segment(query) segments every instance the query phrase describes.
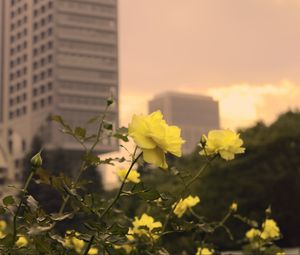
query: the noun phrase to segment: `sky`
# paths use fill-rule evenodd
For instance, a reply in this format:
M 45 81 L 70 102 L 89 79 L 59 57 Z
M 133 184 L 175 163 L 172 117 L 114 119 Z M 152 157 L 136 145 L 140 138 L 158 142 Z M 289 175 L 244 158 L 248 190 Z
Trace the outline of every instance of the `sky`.
M 209 95 L 220 102 L 221 127 L 234 129 L 251 125 L 258 120 L 263 120 L 269 124 L 278 114 L 289 109 L 295 109 L 300 106 L 300 0 L 119 0 L 119 41 L 120 73 L 120 117 L 122 125 L 127 125 L 133 113 L 147 113 L 147 102 L 155 95 L 164 91 L 177 91 Z
M 188 93 L 208 95 L 219 101 L 219 108 L 222 128 L 235 129 L 239 127 L 246 127 L 262 120 L 268 124 L 275 120 L 277 115 L 287 110 L 300 108 L 300 0 L 119 0 L 119 17 L 120 119 L 121 125 L 127 126 L 131 119 L 132 114 L 147 113 L 147 103 L 155 95 L 165 91 L 176 91 Z M 108 189 L 115 187 L 117 180 L 115 173 L 116 167 L 112 167 L 104 172 L 104 183 Z M 106 156 L 128 156 L 126 150 L 121 149 L 120 152 L 110 154 Z

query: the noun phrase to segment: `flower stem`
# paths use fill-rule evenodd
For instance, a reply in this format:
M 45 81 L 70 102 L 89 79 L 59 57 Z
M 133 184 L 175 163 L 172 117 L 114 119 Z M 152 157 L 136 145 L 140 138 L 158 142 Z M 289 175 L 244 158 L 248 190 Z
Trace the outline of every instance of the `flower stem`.
M 172 213 L 176 208 L 178 204 L 180 198 L 182 198 L 184 194 L 196 180 L 200 177 L 210 164 L 216 157 L 212 157 L 211 159 L 204 164 L 196 174 L 185 186 L 183 190 L 180 195 L 180 196 L 175 203 L 174 206 L 172 206 L 169 212 L 166 217 L 165 221 L 163 225 L 162 233 L 164 232 L 166 228 Z
M 100 221 L 103 218 L 114 205 L 118 200 L 121 194 L 124 187 L 126 181 L 134 165 L 141 156 L 142 155 L 142 151 L 132 162 L 129 169 L 126 174 L 118 191 L 115 197 L 109 205 L 103 212 L 100 216 Z
M 134 157 L 136 150 L 136 148 L 133 155 L 133 159 L 134 158 L 126 174 L 118 191 L 116 195 L 112 201 L 101 214 L 99 217 L 99 220 L 102 220 L 103 218 L 116 203 L 119 199 L 125 185 L 127 179 L 134 165 L 141 156 L 142 155 L 142 151 L 135 159 Z M 95 237 L 95 235 L 92 235 L 90 240 L 89 241 L 88 245 L 85 250 L 83 254 L 83 255 L 87 255 L 90 248 L 92 244 Z
M 93 241 L 95 237 L 96 236 L 92 235 L 87 245 L 83 254 L 83 255 L 87 255 L 92 245 Z
M 32 168 L 30 173 L 26 180 L 23 190 L 23 194 L 21 198 L 16 211 L 13 218 L 13 225 L 12 242 L 11 247 L 13 247 L 15 243 L 17 235 L 17 219 L 21 210 L 21 208 L 24 202 L 28 187 L 34 175 L 35 171 L 34 170 L 36 169 Z

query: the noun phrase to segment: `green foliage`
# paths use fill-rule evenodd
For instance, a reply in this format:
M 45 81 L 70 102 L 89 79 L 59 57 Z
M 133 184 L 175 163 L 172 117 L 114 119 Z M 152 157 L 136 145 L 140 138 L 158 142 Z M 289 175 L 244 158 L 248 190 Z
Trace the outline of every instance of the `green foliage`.
M 4 198 L 0 207 L 0 215 L 10 224 L 0 221 L 0 254 L 24 254 L 28 255 L 45 254 L 49 255 L 100 254 L 165 255 L 170 254 L 196 254 L 197 248 L 202 247 L 216 251 L 226 246 L 219 241 L 228 242 L 251 227 L 258 227 L 256 211 L 250 211 L 249 204 L 258 202 L 253 196 L 254 188 L 259 192 L 261 199 L 265 198 L 266 191 L 275 193 L 273 189 L 262 184 L 272 180 L 275 188 L 279 178 L 287 178 L 286 174 L 281 171 L 282 167 L 295 166 L 293 151 L 300 143 L 289 131 L 283 138 L 274 131 L 283 129 L 280 121 L 274 124 L 274 130 L 270 133 L 264 125 L 243 131 L 246 141 L 249 145 L 248 156 L 226 164 L 216 160 L 217 156 L 208 158 L 194 154 L 179 161 L 172 156 L 168 160 L 177 166 L 168 171 L 155 169 L 151 166 L 141 164 L 142 153 L 136 148 L 127 161 L 131 164 L 119 188 L 111 194 L 105 194 L 99 184 L 100 180 L 96 170 L 97 166 L 104 164 L 124 163 L 126 158 L 99 158 L 94 151 L 104 136 L 128 142 L 127 128 L 116 129 L 106 118 L 106 113 L 113 100 L 108 98 L 106 111 L 101 115 L 97 116 L 89 121 L 97 124 L 97 130 L 89 135 L 84 127 L 72 127 L 59 116 L 52 117 L 60 126 L 61 131 L 74 138 L 83 147 L 83 153 L 75 154 L 59 149 L 52 151 L 41 150 L 43 143 L 37 137 L 33 142 L 32 150 L 25 160 L 24 186 L 17 197 L 9 196 Z M 127 182 L 134 164 L 140 165 L 139 170 L 143 179 L 138 183 Z M 273 198 L 254 205 L 260 212 L 272 204 L 275 211 L 282 212 Z M 272 237 L 267 239 L 262 255 L 281 250 L 272 242 L 278 240 Z M 191 204 L 190 197 L 200 194 L 201 200 Z M 276 156 L 276 161 L 268 164 L 266 160 L 271 155 Z M 257 175 L 255 181 L 261 185 L 253 187 L 253 171 Z M 238 202 L 240 209 L 230 207 L 233 200 Z M 244 239 L 245 249 L 250 250 L 252 244 Z M 268 131 L 269 137 L 262 143 L 261 138 Z M 290 118 L 280 117 L 286 122 L 294 123 Z M 284 162 L 286 158 L 281 151 L 291 159 Z M 298 177 L 298 172 L 294 171 L 294 178 Z M 184 211 L 179 215 L 175 209 Z M 269 210 L 265 218 L 271 217 Z M 237 224 L 242 225 L 236 232 Z M 258 174 L 268 173 L 267 177 Z

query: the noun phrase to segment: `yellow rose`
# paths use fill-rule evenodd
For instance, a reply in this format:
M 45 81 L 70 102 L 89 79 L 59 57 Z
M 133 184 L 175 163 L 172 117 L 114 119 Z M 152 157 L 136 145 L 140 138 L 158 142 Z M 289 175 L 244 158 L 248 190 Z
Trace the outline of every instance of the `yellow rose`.
M 184 142 L 180 135 L 181 131 L 179 127 L 173 126 L 168 126 L 164 119 L 162 114 L 159 110 L 149 115 L 134 115 L 131 122 L 128 127 L 128 133 L 133 139 L 137 145 L 137 146 L 141 148 L 143 152 L 143 157 L 146 162 L 150 163 L 162 168 L 166 169 L 168 166 L 165 157 L 165 153 L 169 152 L 175 156 L 180 157 L 182 153 L 181 151 L 181 147 Z
M 174 214 L 176 214 L 180 219 L 189 207 L 190 208 L 191 208 L 198 204 L 200 201 L 199 197 L 198 196 L 192 197 L 190 194 L 188 197 L 184 199 L 180 199 L 180 200 L 177 204 L 173 204 Z
M 144 235 L 149 237 L 152 239 L 156 239 L 160 236 L 157 235 L 158 229 L 162 228 L 162 223 L 158 221 L 156 222 L 155 223 L 154 218 L 144 213 L 141 217 L 142 218 L 135 217 L 134 221 L 132 222 L 133 226 L 133 227 L 131 230 L 130 228 L 128 233 L 135 234 L 139 236 L 140 236 Z
M 266 219 L 262 226 L 262 230 L 263 229 L 261 236 L 263 239 L 267 239 L 272 238 L 270 239 L 276 238 L 280 236 L 280 231 L 278 227 L 276 222 L 275 221 L 271 219 Z
M 286 255 L 285 252 L 277 252 L 276 255 Z
M 136 171 L 138 170 L 132 169 L 129 174 L 126 180 L 126 182 L 128 182 L 139 183 L 140 181 L 140 173 Z M 124 180 L 126 175 L 128 171 L 127 169 L 119 169 L 118 171 L 117 169 L 117 174 L 121 181 L 123 181 Z
M 28 245 L 28 241 L 25 236 L 21 235 L 20 235 L 17 240 L 16 242 L 16 246 L 19 248 L 26 247 Z
M 211 250 L 207 248 L 198 248 L 196 255 L 212 255 L 213 254 L 213 250 Z
M 242 139 L 239 138 L 239 134 L 237 134 L 234 132 L 230 130 L 213 130 L 209 132 L 207 137 L 203 135 L 204 148 L 200 151 L 200 155 L 207 155 L 209 156 L 219 154 L 222 158 L 226 160 L 230 160 L 234 159 L 236 153 L 237 154 L 244 153 L 245 149 L 246 148 L 240 147 L 244 144 L 243 143 Z
M 252 240 L 256 237 L 261 235 L 261 231 L 257 229 L 254 228 L 250 229 L 250 230 L 246 232 L 246 238 L 250 240 Z

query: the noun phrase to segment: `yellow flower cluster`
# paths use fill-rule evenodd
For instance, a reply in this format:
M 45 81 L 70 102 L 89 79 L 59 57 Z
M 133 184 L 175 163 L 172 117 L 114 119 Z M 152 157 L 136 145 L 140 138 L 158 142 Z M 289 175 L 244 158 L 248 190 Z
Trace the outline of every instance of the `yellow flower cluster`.
M 126 182 L 140 183 L 138 182 L 142 181 L 140 179 L 140 174 L 137 170 L 133 169 L 132 169 L 129 174 L 126 180 Z M 118 171 L 117 169 L 117 174 L 121 181 L 123 181 L 124 180 L 126 175 L 128 171 L 128 169 L 119 169 Z
M 181 218 L 186 211 L 186 210 L 195 206 L 200 202 L 200 198 L 198 196 L 192 197 L 191 195 L 184 199 L 180 199 L 178 203 L 173 204 L 174 215 L 175 214 L 179 217 L 177 218 Z
M 159 237 L 158 232 L 159 234 L 159 229 L 162 228 L 162 223 L 158 221 L 155 221 L 154 218 L 144 213 L 141 217 L 142 218 L 135 217 L 134 221 L 132 222 L 133 226 L 133 227 L 130 231 L 133 235 L 142 236 L 146 236 L 154 240 L 158 239 Z
M 134 221 L 132 223 L 133 227 L 129 228 L 128 232 L 126 236 L 128 243 L 120 245 L 114 245 L 115 250 L 116 249 L 124 249 L 127 255 L 128 254 L 129 254 L 135 249 L 134 244 L 130 244 L 134 241 L 134 236 L 143 237 L 149 238 L 152 242 L 158 239 L 159 237 L 159 229 L 163 227 L 162 226 L 161 222 L 157 221 L 154 220 L 154 218 L 144 213 L 141 217 L 142 218 L 135 217 Z
M 162 115 L 161 111 L 156 111 L 149 115 L 134 115 L 131 122 L 128 127 L 128 133 L 133 139 L 137 146 L 142 149 L 143 153 L 143 157 L 145 161 L 159 167 L 166 169 L 168 166 L 165 157 L 165 153 L 169 152 L 175 156 L 180 157 L 182 153 L 181 151 L 181 147 L 184 142 L 180 135 L 181 131 L 179 127 L 173 126 L 168 126 Z
M 222 158 L 226 160 L 230 160 L 234 159 L 236 153 L 237 154 L 244 153 L 245 149 L 246 148 L 240 147 L 244 144 L 243 143 L 242 139 L 239 138 L 239 134 L 237 134 L 234 132 L 230 130 L 213 130 L 209 132 L 207 138 L 205 135 L 202 137 L 202 141 L 204 145 L 204 148 L 200 151 L 200 155 L 204 155 L 211 156 L 219 154 Z
M 280 236 L 280 232 L 279 227 L 278 227 L 276 222 L 275 221 L 271 219 L 266 219 L 262 226 L 263 230 L 261 236 L 264 239 L 271 239 L 278 238 Z
M 274 220 L 270 219 L 266 219 L 264 223 L 262 225 L 262 231 L 258 229 L 253 228 L 246 232 L 246 238 L 250 240 L 251 241 L 256 238 L 259 237 L 263 239 L 274 239 L 280 237 L 280 232 L 279 228 Z
M 77 254 L 81 254 L 83 251 L 85 246 L 85 242 L 79 238 L 80 234 L 80 233 L 68 230 L 67 232 L 66 230 L 66 237 L 65 235 L 64 245 L 65 247 L 70 249 L 74 249 Z M 91 247 L 88 252 L 88 255 L 97 255 L 98 253 L 98 249 L 93 247 Z
M 213 250 L 212 249 L 204 248 L 198 248 L 196 255 L 212 255 L 213 254 Z

